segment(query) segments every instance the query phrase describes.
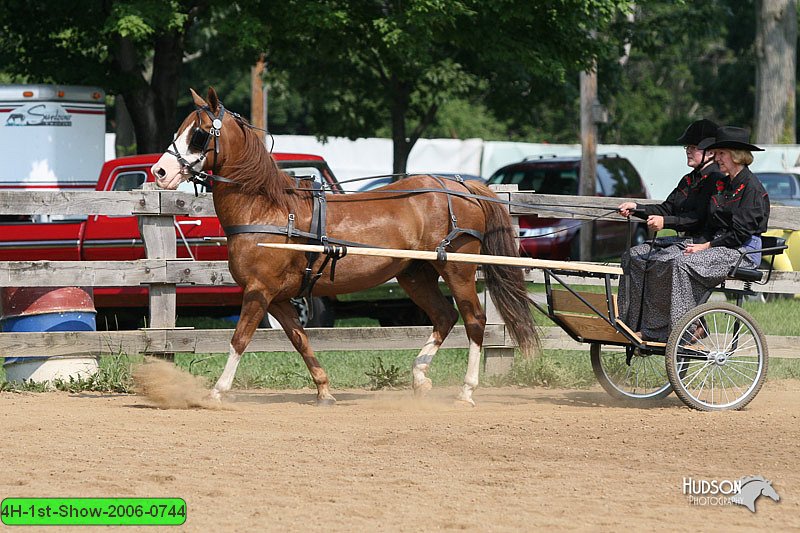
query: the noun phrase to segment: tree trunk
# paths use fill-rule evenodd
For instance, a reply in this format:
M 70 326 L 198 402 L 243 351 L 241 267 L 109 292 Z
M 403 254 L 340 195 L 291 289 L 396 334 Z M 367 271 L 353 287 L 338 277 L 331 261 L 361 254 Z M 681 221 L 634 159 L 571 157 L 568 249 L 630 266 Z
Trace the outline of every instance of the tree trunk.
M 156 39 L 151 86 L 156 107 L 155 117 L 157 126 L 154 139 L 156 144 L 148 151 L 163 152 L 170 143 L 178 125 L 176 121 L 179 82 L 184 52 L 183 40 L 186 32 L 174 31 L 160 36 Z
M 136 138 L 137 154 L 164 152 L 171 140 L 176 128 L 177 93 L 183 53 L 182 35 L 177 31 L 167 35 L 160 36 L 156 39 L 151 81 L 146 80 L 141 69 L 141 60 L 132 41 L 124 37 L 118 37 L 114 54 L 114 64 L 118 73 L 126 80 L 125 87 L 121 92 L 131 117 Z
M 391 113 L 392 129 L 393 151 L 393 168 L 392 172 L 396 174 L 406 173 L 408 158 L 414 143 L 407 137 L 406 122 L 406 116 L 408 111 L 410 94 L 408 90 L 403 83 L 396 80 L 392 80 L 392 104 Z
M 755 142 L 766 144 L 792 144 L 796 143 L 795 105 L 797 22 L 797 11 L 796 0 L 758 0 L 756 7 L 756 36 L 755 40 L 756 70 L 755 120 L 756 126 Z
M 117 156 L 131 155 L 135 154 L 136 140 L 130 114 L 124 101 L 124 97 L 119 93 L 115 98 L 115 152 Z

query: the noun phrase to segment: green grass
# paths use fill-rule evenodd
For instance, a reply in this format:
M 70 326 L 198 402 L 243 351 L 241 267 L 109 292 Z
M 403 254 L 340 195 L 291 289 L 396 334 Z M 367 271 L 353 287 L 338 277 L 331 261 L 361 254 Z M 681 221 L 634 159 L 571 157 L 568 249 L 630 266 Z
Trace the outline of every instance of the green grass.
M 328 374 L 334 388 L 408 387 L 411 381 L 411 365 L 417 351 L 406 350 L 372 351 L 334 351 L 317 353 L 318 357 Z M 578 388 L 593 386 L 596 382 L 591 369 L 588 348 L 580 351 L 563 351 L 547 350 L 536 359 L 526 360 L 518 358 L 511 372 L 503 377 L 480 378 L 484 385 L 503 385 Z M 300 356 L 293 353 L 246 353 L 240 365 L 234 385 L 238 388 L 301 388 L 314 387 Z M 56 383 L 55 388 L 70 391 L 89 390 L 127 392 L 132 391 L 131 368 L 143 359 L 139 356 L 129 357 L 122 353 L 101 358 L 101 371 L 90 380 Z M 767 335 L 800 336 L 800 299 L 786 298 L 763 303 L 745 301 L 744 308 L 752 314 Z M 466 350 L 446 349 L 438 353 L 428 374 L 437 386 L 456 385 L 462 382 L 466 368 Z M 210 386 L 221 372 L 228 354 L 176 354 L 175 361 L 178 366 L 206 378 Z M 773 357 L 770 362 L 768 379 L 800 379 L 800 359 L 781 359 Z M 199 328 L 232 328 L 231 322 L 211 319 L 181 319 L 178 325 L 189 325 Z M 0 369 L 0 390 L 46 390 L 39 384 L 18 385 L 5 382 L 5 372 Z M 378 322 L 368 319 L 338 320 L 336 325 L 349 327 L 376 326 Z M 538 323 L 548 326 L 549 319 L 534 311 Z
M 800 336 L 800 299 L 796 298 L 781 298 L 764 303 L 758 302 L 743 302 L 743 308 L 750 313 L 759 325 L 767 335 L 795 336 Z

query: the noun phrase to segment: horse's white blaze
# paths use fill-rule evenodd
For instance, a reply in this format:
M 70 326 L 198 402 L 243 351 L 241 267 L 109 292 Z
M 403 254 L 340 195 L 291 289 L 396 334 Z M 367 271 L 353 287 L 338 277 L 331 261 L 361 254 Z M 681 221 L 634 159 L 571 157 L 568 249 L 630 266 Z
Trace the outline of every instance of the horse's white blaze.
M 157 185 L 161 188 L 170 190 L 174 190 L 187 176 L 183 174 L 179 161 L 175 156 L 166 151 L 153 166 L 151 170 L 156 179 Z M 178 153 L 190 162 L 193 157 L 189 152 L 188 143 L 191 128 L 186 128 L 179 138 L 177 138 L 174 143 Z M 197 167 L 203 163 L 198 161 L 192 166 Z
M 231 389 L 233 381 L 241 356 L 231 344 L 229 351 L 229 355 L 222 374 L 215 385 L 211 393 L 212 397 L 219 398 L 221 393 L 229 391 Z
M 434 335 L 431 335 L 415 359 L 412 368 L 413 384 L 414 388 L 425 384 L 428 379 L 426 376 L 427 371 L 433 358 L 438 351 L 440 344 L 436 342 Z
M 470 341 L 467 371 L 465 377 L 464 384 L 458 398 L 460 400 L 475 405 L 472 395 L 474 391 L 478 386 L 479 380 L 479 367 L 481 351 L 481 346 L 474 341 Z

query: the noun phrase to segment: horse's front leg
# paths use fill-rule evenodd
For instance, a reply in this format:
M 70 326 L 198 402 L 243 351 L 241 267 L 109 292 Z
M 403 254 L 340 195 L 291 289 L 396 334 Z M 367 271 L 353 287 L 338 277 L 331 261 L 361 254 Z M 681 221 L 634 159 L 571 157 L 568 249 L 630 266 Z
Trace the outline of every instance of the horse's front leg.
M 261 321 L 265 315 L 268 302 L 261 293 L 253 292 L 245 293 L 240 316 L 230 345 L 228 358 L 223 371 L 210 393 L 212 398 L 216 400 L 221 400 L 222 394 L 230 390 L 242 355 L 252 338 Z
M 290 341 L 303 359 L 317 388 L 317 396 L 316 405 L 321 406 L 327 406 L 335 404 L 336 400 L 329 390 L 329 381 L 326 373 L 315 356 L 309 342 L 308 337 L 301 324 L 294 306 L 289 300 L 274 303 L 270 308 L 271 313 L 281 325 Z

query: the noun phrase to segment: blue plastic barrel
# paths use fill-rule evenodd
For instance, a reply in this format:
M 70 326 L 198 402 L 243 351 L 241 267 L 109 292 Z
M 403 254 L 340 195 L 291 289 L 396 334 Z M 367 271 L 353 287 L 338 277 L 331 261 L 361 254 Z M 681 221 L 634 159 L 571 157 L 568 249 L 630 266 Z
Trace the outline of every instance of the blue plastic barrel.
M 0 326 L 4 332 L 96 331 L 96 313 L 93 302 L 91 288 L 73 287 L 22 287 L 20 288 L 3 288 L 0 292 L 0 303 L 2 307 Z M 96 373 L 98 366 L 97 356 L 78 354 L 67 356 L 43 357 L 6 357 L 3 364 L 8 382 L 26 380 L 40 382 L 56 379 L 81 378 Z

